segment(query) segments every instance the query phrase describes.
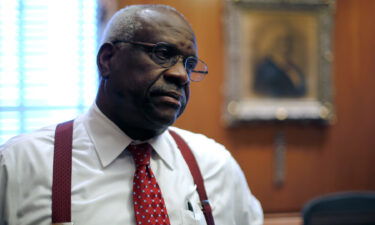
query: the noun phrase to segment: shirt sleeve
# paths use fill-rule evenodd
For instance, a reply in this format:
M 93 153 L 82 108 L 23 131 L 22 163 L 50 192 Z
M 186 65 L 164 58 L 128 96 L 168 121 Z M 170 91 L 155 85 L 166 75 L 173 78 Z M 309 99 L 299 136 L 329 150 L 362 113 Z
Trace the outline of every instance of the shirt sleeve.
M 0 225 L 6 225 L 5 217 L 5 213 L 6 201 L 5 203 L 6 195 L 7 177 L 5 162 L 4 162 L 5 160 L 0 148 Z
M 248 224 L 249 225 L 263 225 L 263 212 L 260 203 L 256 198 L 251 192 L 249 188 L 245 177 L 243 172 L 236 161 L 231 157 L 232 176 L 234 180 L 233 182 L 234 186 L 233 187 L 233 191 L 235 210 L 234 209 L 235 217 L 234 215 L 236 225 Z

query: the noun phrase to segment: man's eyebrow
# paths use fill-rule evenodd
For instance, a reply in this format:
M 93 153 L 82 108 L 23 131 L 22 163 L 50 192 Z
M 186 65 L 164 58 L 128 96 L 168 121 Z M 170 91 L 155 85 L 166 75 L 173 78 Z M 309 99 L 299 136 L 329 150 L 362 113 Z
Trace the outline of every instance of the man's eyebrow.
M 173 49 L 173 52 L 177 54 L 185 55 L 181 49 L 175 44 L 174 44 L 167 42 L 162 42 L 166 44 L 166 46 L 171 47 L 169 48 Z
M 182 43 L 180 48 L 177 46 L 179 45 L 165 41 L 160 41 L 156 43 L 163 43 L 167 46 L 172 48 L 174 53 L 180 55 L 181 55 L 185 58 L 192 56 L 197 57 L 197 52 L 195 51 L 193 46 L 189 46 L 189 45 L 190 44 L 186 44 Z M 187 45 L 188 47 L 185 49 L 188 51 L 185 51 L 181 50 L 181 48 L 185 48 Z M 192 53 L 191 54 L 189 50 L 193 50 L 194 52 Z

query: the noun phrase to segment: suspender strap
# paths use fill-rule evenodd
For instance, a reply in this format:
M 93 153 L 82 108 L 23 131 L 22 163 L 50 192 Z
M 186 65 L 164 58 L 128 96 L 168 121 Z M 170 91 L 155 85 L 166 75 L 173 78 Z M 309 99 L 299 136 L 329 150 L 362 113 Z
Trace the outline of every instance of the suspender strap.
M 73 120 L 57 125 L 55 132 L 54 157 L 53 166 L 52 198 L 52 224 L 58 225 L 59 224 L 73 224 L 71 221 L 71 185 L 72 163 L 72 147 L 73 125 Z M 199 168 L 195 158 L 189 147 L 186 143 L 176 132 L 169 130 L 170 133 L 176 142 L 188 166 L 193 177 L 193 179 L 197 187 L 198 194 L 200 199 L 207 225 L 215 225 L 211 209 L 204 186 L 204 182 Z
M 69 121 L 60 124 L 56 127 L 55 134 L 54 154 L 53 167 L 52 197 L 52 224 L 69 224 L 71 221 L 71 182 L 72 160 L 72 147 L 73 121 Z
M 204 181 L 196 160 L 191 150 L 185 141 L 175 132 L 171 130 L 169 130 L 170 133 L 176 142 L 186 162 L 187 163 L 191 173 L 194 181 L 197 186 L 197 189 L 201 203 L 203 212 L 207 223 L 207 225 L 215 225 L 214 220 L 212 214 L 212 210 L 209 203 L 204 185 Z

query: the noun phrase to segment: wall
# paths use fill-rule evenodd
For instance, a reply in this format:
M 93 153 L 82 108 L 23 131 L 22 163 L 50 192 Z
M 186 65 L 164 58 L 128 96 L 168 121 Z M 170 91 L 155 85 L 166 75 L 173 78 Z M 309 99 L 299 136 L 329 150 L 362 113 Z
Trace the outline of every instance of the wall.
M 152 3 L 158 3 L 171 5 L 184 14 L 191 23 L 197 34 L 200 58 L 206 61 L 209 66 L 210 73 L 203 82 L 192 84 L 192 96 L 187 110 L 177 123 L 177 126 L 190 130 L 203 133 L 226 145 L 243 169 L 253 193 L 259 198 L 266 212 L 283 212 L 299 210 L 306 201 L 314 197 L 331 192 L 353 190 L 375 190 L 375 122 L 373 118 L 375 112 L 375 27 L 372 14 L 375 10 L 375 0 L 338 0 L 335 18 L 336 24 L 334 31 L 334 54 L 335 58 L 333 68 L 335 99 L 337 119 L 334 124 L 326 128 L 310 126 L 286 125 L 255 125 L 231 129 L 225 128 L 221 121 L 221 113 L 223 101 L 224 63 L 224 47 L 222 18 L 223 12 L 223 2 L 219 0 L 189 0 L 131 1 L 119 0 L 119 6 L 123 8 L 127 4 Z M 273 164 L 274 138 L 276 133 L 281 130 L 285 131 L 287 144 L 286 165 L 286 183 L 279 188 L 273 184 Z

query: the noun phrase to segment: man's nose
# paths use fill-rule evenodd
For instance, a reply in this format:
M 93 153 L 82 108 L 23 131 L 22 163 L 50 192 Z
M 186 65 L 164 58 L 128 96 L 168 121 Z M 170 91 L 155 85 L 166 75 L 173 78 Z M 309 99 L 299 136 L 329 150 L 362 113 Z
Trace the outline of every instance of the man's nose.
M 188 74 L 185 68 L 184 63 L 182 57 L 177 61 L 177 63 L 168 69 L 165 73 L 165 78 L 172 81 L 177 83 L 180 85 L 184 85 L 190 81 L 189 75 Z

